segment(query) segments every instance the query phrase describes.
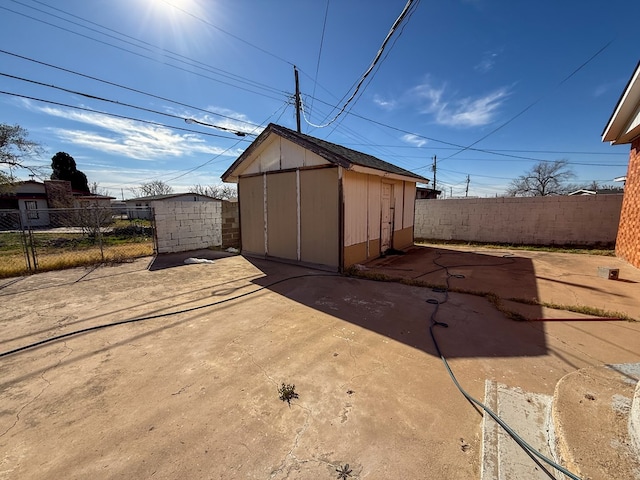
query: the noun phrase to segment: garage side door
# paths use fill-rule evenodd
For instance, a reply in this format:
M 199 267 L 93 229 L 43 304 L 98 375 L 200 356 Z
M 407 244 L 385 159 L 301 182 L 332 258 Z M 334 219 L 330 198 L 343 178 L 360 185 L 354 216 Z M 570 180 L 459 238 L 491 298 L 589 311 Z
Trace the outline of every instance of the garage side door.
M 338 175 L 337 168 L 327 168 L 329 169 L 307 170 L 300 171 L 301 221 L 301 261 L 339 268 L 339 238 Z
M 264 188 L 262 176 L 254 176 L 256 177 L 239 178 L 239 191 L 241 196 L 240 205 L 241 235 L 242 252 L 261 255 L 265 255 L 265 247 L 264 198 Z
M 295 172 L 267 174 L 267 231 L 268 255 L 284 259 L 297 260 L 297 189 Z

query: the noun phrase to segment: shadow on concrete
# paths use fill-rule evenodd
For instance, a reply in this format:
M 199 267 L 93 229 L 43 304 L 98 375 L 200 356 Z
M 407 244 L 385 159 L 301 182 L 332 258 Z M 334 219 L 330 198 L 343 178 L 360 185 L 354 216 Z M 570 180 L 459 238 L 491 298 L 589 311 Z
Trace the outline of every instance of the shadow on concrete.
M 156 255 L 150 264 L 148 270 L 150 271 L 154 271 L 182 266 L 189 266 L 184 261 L 190 258 L 209 260 L 214 260 L 235 255 L 236 254 L 221 251 L 205 249 L 183 252 L 159 254 Z
M 424 286 L 409 286 L 394 282 L 383 282 L 349 277 L 324 275 L 307 269 L 305 276 L 287 281 L 292 272 L 292 266 L 264 259 L 246 258 L 266 275 L 253 282 L 274 292 L 314 309 L 433 355 L 437 354 L 429 333 L 430 318 L 435 306 L 426 301 L 430 299 L 444 300 L 445 294 Z M 513 256 L 506 257 L 454 251 L 439 248 L 415 247 L 403 255 L 391 256 L 367 264 L 368 272 L 380 273 L 397 278 L 416 279 L 435 285 L 446 285 L 447 273 L 465 278 L 449 278 L 451 288 L 468 291 L 496 293 L 504 298 L 537 298 L 536 280 L 531 260 Z M 481 295 L 465 295 L 451 292 L 447 302 L 440 305 L 436 320 L 448 323 L 448 328 L 436 327 L 435 331 L 442 353 L 449 358 L 539 356 L 547 353 L 544 328 L 532 328 L 532 324 L 508 319 Z

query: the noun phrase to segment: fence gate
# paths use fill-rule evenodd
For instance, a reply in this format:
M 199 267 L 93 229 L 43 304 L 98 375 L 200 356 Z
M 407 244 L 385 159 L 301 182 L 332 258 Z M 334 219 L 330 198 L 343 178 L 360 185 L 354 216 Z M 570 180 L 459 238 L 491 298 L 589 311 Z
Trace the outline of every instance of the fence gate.
M 24 230 L 19 210 L 0 210 L 0 278 L 10 276 L 14 272 L 19 273 L 31 271 L 35 268 L 32 255 L 29 248 L 28 232 Z

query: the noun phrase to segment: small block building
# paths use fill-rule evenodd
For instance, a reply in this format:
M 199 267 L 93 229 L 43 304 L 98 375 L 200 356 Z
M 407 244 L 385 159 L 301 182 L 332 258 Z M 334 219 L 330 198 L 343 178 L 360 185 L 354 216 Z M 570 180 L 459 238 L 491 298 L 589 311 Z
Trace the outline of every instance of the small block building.
M 244 255 L 274 258 L 338 271 L 377 257 L 392 249 L 399 250 L 413 245 L 416 184 L 429 182 L 426 178 L 372 156 L 271 123 L 229 168 L 222 176 L 223 181 L 238 184 L 241 250 Z

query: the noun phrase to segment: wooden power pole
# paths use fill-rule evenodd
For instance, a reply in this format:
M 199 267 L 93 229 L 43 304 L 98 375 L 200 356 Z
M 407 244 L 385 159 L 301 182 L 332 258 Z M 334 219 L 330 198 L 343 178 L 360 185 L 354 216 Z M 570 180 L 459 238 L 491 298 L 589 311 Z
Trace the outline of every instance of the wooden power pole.
M 435 154 L 433 157 L 433 163 L 432 167 L 433 173 L 433 188 L 435 194 L 436 186 L 436 178 L 437 162 L 437 158 Z
M 296 116 L 297 132 L 301 134 L 301 114 L 300 116 L 301 108 L 300 94 L 299 85 L 299 76 L 298 71 L 296 66 L 294 64 L 295 90 L 295 96 Z

